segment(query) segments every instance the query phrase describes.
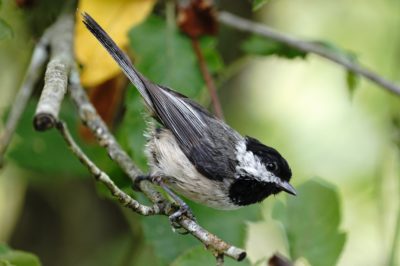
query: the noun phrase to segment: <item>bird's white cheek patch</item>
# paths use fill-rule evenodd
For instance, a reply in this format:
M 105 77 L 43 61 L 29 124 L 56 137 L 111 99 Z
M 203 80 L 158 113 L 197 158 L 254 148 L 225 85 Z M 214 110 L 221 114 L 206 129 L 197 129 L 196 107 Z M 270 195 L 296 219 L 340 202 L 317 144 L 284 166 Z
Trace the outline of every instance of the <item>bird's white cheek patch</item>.
M 251 176 L 260 181 L 265 182 L 276 183 L 280 180 L 273 173 L 269 172 L 259 158 L 250 151 L 247 151 L 245 142 L 243 141 L 237 144 L 236 149 L 237 154 L 236 158 L 239 164 L 236 166 L 237 178 L 241 175 Z

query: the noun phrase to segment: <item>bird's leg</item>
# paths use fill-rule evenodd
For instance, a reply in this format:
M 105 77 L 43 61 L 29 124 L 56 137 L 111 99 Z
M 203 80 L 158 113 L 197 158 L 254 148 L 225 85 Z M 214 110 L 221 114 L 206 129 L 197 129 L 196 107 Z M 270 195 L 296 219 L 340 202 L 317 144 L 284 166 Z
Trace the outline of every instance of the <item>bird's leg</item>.
M 169 216 L 169 218 L 172 223 L 176 223 L 182 215 L 186 215 L 189 219 L 195 220 L 193 213 L 188 205 L 174 192 L 167 186 L 163 180 L 163 177 L 159 176 L 157 176 L 152 178 L 152 182 L 160 186 L 174 201 L 179 207 L 179 209 L 175 212 Z
M 164 183 L 162 176 L 141 175 L 137 177 L 133 185 L 133 189 L 140 191 L 140 182 L 144 180 L 148 180 L 153 183 L 160 186 L 173 200 L 179 208 L 179 209 L 170 215 L 169 219 L 174 229 L 181 229 L 181 226 L 177 223 L 180 218 L 185 215 L 190 219 L 195 221 L 195 217 L 189 206 L 177 195 Z M 185 230 L 184 232 L 178 232 L 184 234 L 189 233 Z
M 136 177 L 132 185 L 133 190 L 140 192 L 141 192 L 140 185 L 141 182 L 145 180 L 147 180 L 151 182 L 152 182 L 152 179 L 150 175 L 140 175 Z

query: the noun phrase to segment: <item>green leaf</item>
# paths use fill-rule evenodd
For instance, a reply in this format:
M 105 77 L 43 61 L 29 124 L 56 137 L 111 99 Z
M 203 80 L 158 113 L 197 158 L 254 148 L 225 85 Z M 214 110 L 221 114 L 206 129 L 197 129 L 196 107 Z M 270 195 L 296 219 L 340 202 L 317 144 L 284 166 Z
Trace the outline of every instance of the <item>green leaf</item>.
M 53 173 L 64 172 L 72 174 L 80 174 L 87 173 L 87 171 L 72 154 L 68 149 L 64 141 L 56 130 L 51 130 L 44 132 L 38 132 L 34 130 L 32 121 L 37 103 L 37 101 L 30 101 L 20 121 L 14 138 L 14 142 L 8 154 L 14 161 L 24 168 L 46 173 Z M 77 123 L 73 116 L 69 115 L 67 119 L 69 125 L 76 125 Z M 77 128 L 70 129 L 75 133 Z M 71 115 L 72 113 L 72 106 L 68 106 L 71 108 Z
M 70 151 L 65 142 L 60 135 L 55 129 L 44 132 L 38 132 L 34 130 L 32 123 L 32 119 L 35 112 L 37 101 L 33 100 L 28 103 L 26 110 L 22 116 L 16 131 L 13 142 L 7 155 L 19 165 L 24 168 L 36 171 L 47 175 L 40 174 L 40 178 L 49 178 L 53 181 L 64 178 L 89 176 L 89 172 Z M 77 134 L 78 119 L 74 108 L 70 102 L 65 101 L 60 114 L 61 119 L 67 122 L 74 138 L 83 149 L 88 156 L 101 166 L 104 171 L 108 172 L 116 167 L 109 159 L 105 151 L 96 145 L 94 146 L 82 145 Z M 58 179 L 53 178 L 55 173 Z
M 4 20 L 0 18 L 0 41 L 2 40 L 9 39 L 13 37 L 13 33 L 12 29 L 9 25 L 9 24 L 4 21 Z
M 346 74 L 346 81 L 347 85 L 350 95 L 353 95 L 356 88 L 359 82 L 360 78 L 360 76 L 354 72 L 352 71 L 347 71 Z
M 198 245 L 199 242 L 194 238 L 189 235 L 181 235 L 173 231 L 167 217 L 162 217 L 152 216 L 150 217 L 141 218 L 144 235 L 144 237 L 149 244 L 153 246 L 153 249 L 155 253 L 162 265 L 169 265 L 172 261 L 186 250 Z
M 229 212 L 225 211 L 215 210 L 186 200 L 189 204 L 199 223 L 202 227 L 226 241 L 237 246 L 243 246 L 246 234 L 246 226 L 245 222 L 250 221 L 254 221 L 260 219 L 260 213 L 259 206 L 255 205 Z M 142 220 L 145 237 L 152 244 L 157 255 L 164 264 L 168 264 L 185 251 L 199 244 L 198 240 L 191 236 L 184 236 L 173 232 L 168 219 L 160 220 L 160 217 L 147 217 Z
M 268 2 L 268 0 L 253 0 L 252 3 L 252 10 L 255 11 L 261 8 L 262 6 Z
M 146 142 L 144 135 L 146 131 L 146 121 L 144 104 L 139 93 L 135 87 L 130 86 L 127 91 L 125 99 L 126 111 L 122 122 L 118 129 L 117 138 L 122 146 L 128 150 L 132 158 L 139 167 L 144 170 L 147 169 L 146 159 L 144 153 L 144 147 Z
M 8 246 L 4 244 L 0 244 L 0 266 L 40 266 L 41 264 L 37 256 L 33 254 L 27 252 L 15 250 L 10 249 Z
M 341 216 L 339 197 L 337 190 L 334 186 L 319 178 L 313 178 L 297 188 L 298 193 L 298 197 L 289 197 L 286 209 L 282 203 L 277 203 L 274 208 L 273 217 L 279 219 L 283 224 L 287 234 L 291 256 L 294 260 L 300 257 L 304 257 L 309 261 L 311 265 L 335 265 L 343 249 L 346 238 L 346 234 L 340 231 L 339 227 Z
M 284 44 L 277 42 L 273 40 L 267 39 L 259 36 L 253 35 L 242 43 L 241 47 L 243 51 L 250 54 L 266 56 L 275 55 L 286 58 L 291 59 L 298 57 L 303 58 L 307 57 L 307 53 L 288 46 Z
M 212 252 L 206 250 L 205 247 L 200 245 L 188 250 L 176 259 L 170 266 L 186 266 L 188 265 L 193 266 L 216 265 L 216 260 L 212 253 Z M 242 266 L 248 266 L 251 264 L 246 260 L 239 262 L 227 257 L 224 260 L 224 265 L 229 266 L 235 266 L 233 265 Z
M 253 205 L 244 207 L 236 210 L 226 211 L 217 210 L 186 200 L 190 205 L 199 221 L 199 225 L 200 224 L 209 231 L 215 234 L 224 240 L 238 246 L 242 246 L 246 243 L 244 243 L 246 235 L 246 222 L 253 221 L 257 221 L 261 219 L 261 213 L 259 205 Z
M 176 30 L 169 30 L 164 20 L 155 16 L 150 16 L 145 22 L 134 28 L 129 32 L 130 44 L 134 52 L 135 64 L 142 73 L 151 80 L 162 85 L 170 87 L 191 98 L 196 97 L 204 86 L 204 82 L 200 73 L 197 60 L 192 48 L 190 40 Z
M 216 48 L 216 39 L 213 37 L 207 36 L 203 36 L 205 37 L 200 38 L 200 46 L 202 51 L 209 70 L 212 73 L 216 73 L 221 72 L 224 66 L 223 61 L 220 54 L 218 52 Z M 197 67 L 198 69 L 198 66 L 194 66 Z

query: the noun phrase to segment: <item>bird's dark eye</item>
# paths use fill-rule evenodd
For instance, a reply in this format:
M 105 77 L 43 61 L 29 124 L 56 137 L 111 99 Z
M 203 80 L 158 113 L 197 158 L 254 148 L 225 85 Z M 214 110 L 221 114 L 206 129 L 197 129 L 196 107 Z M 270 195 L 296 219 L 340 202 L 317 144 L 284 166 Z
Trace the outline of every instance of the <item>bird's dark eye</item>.
M 271 163 L 267 163 L 266 166 L 267 170 L 270 171 L 276 171 L 278 168 L 278 166 L 276 162 L 269 162 Z

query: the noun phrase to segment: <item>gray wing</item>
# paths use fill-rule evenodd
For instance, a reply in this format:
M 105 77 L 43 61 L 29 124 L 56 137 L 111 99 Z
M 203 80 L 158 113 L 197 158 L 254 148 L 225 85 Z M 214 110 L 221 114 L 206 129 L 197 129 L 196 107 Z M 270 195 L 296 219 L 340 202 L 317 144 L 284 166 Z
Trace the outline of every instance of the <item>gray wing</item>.
M 239 134 L 224 123 L 211 114 L 204 108 L 188 98 L 167 88 L 154 84 L 148 88 L 149 94 L 157 116 L 159 120 L 166 128 L 170 129 L 184 153 L 200 173 L 211 179 L 218 180 L 222 180 L 227 177 L 233 177 L 235 169 L 235 147 L 240 138 Z

